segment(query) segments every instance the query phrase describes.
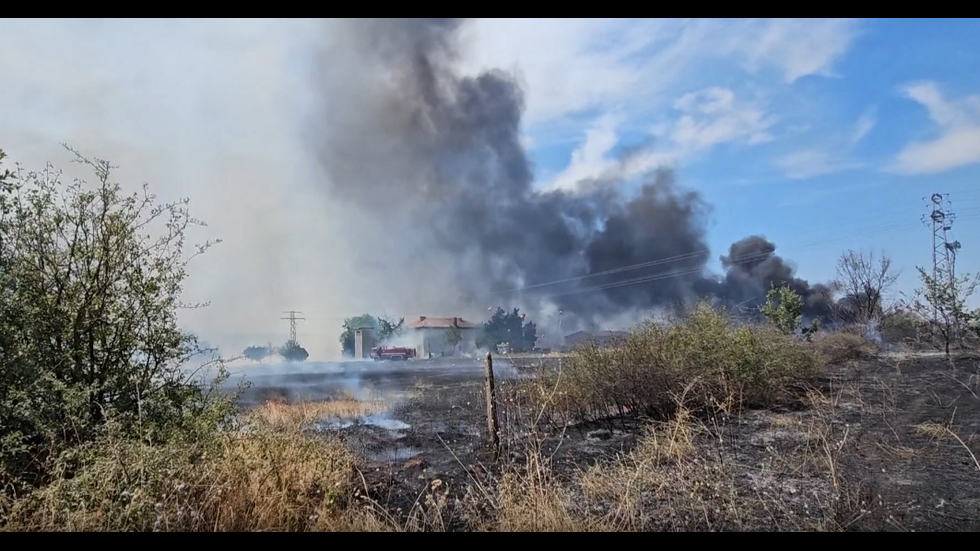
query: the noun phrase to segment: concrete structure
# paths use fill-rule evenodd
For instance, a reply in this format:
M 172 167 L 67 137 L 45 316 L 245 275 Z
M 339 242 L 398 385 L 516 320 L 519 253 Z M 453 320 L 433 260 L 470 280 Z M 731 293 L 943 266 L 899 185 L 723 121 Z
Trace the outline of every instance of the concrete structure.
M 444 356 L 450 356 L 456 353 L 475 351 L 476 345 L 477 326 L 458 317 L 434 317 L 420 316 L 419 319 L 407 324 L 408 334 L 412 336 L 420 358 Z M 447 332 L 453 328 L 459 328 L 462 338 L 455 348 L 447 341 Z
M 564 346 L 566 349 L 571 348 L 585 344 L 593 340 L 600 345 L 606 345 L 611 344 L 616 341 L 627 337 L 629 333 L 621 331 L 597 331 L 592 333 L 585 331 L 579 331 L 564 337 Z
M 369 359 L 372 347 L 376 346 L 377 340 L 374 328 L 370 327 L 355 328 L 355 343 L 354 357 L 357 359 Z

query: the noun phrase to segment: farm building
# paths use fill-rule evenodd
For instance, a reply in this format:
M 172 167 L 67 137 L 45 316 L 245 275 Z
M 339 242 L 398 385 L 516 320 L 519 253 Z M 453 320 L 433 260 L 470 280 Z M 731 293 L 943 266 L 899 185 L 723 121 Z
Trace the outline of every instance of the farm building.
M 415 335 L 413 339 L 416 344 L 418 356 L 422 358 L 453 355 L 454 349 L 448 338 L 451 329 L 455 328 L 459 330 L 461 339 L 454 352 L 466 352 L 476 349 L 477 326 L 458 317 L 434 317 L 420 316 L 418 319 L 406 325 L 407 333 Z

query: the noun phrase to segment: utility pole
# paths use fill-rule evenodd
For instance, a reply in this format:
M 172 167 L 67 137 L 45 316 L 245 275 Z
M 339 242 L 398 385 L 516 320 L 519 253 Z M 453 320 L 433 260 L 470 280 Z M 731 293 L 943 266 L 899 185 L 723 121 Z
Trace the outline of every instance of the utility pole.
M 290 341 L 297 342 L 297 321 L 301 320 L 305 320 L 305 318 L 297 317 L 298 314 L 302 314 L 302 312 L 296 311 L 287 311 L 283 313 L 289 317 L 283 317 L 279 319 L 288 320 L 290 323 Z

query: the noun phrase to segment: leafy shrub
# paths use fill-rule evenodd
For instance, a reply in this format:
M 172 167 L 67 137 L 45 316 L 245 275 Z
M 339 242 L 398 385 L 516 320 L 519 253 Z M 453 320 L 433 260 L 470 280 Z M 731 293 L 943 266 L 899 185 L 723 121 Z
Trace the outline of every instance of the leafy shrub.
M 807 344 L 770 326 L 739 325 L 725 312 L 701 304 L 677 324 L 650 322 L 634 331 L 621 343 L 608 347 L 592 344 L 575 351 L 560 373 L 552 375 L 545 383 L 558 389 L 556 407 L 587 417 L 600 417 L 628 411 L 640 412 L 657 417 L 668 417 L 679 404 L 694 409 L 726 405 L 737 406 L 765 405 L 784 397 L 790 388 L 815 374 L 820 366 L 819 357 Z
M 760 308 L 761 312 L 774 327 L 786 334 L 793 334 L 801 327 L 803 304 L 802 297 L 787 286 L 778 287 L 772 286 L 768 292 L 766 301 Z

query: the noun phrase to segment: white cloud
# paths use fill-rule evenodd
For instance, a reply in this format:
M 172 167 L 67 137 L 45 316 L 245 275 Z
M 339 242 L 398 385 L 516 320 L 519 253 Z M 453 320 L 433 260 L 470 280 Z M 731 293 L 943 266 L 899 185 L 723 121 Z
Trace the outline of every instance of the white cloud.
M 517 69 L 527 87 L 528 124 L 537 125 L 587 110 L 629 107 L 632 113 L 660 108 L 681 89 L 691 85 L 690 78 L 704 79 L 699 73 L 700 61 L 715 59 L 731 60 L 750 71 L 775 70 L 783 83 L 792 83 L 807 75 L 834 76 L 834 64 L 850 47 L 859 32 L 857 21 L 847 19 L 812 19 L 730 20 L 690 19 L 672 20 L 650 19 L 629 20 L 623 19 L 481 19 L 469 28 L 470 46 L 464 58 L 466 69 L 472 73 L 487 67 Z
M 866 164 L 837 155 L 824 150 L 814 149 L 809 149 L 796 152 L 777 159 L 776 163 L 778 167 L 782 169 L 788 178 L 795 179 L 806 179 L 818 176 L 864 167 Z
M 762 108 L 752 103 L 738 100 L 732 89 L 713 87 L 682 95 L 674 101 L 674 107 L 680 114 L 675 120 L 654 125 L 654 138 L 665 140 L 657 143 L 657 147 L 631 156 L 625 161 L 613 158 L 611 153 L 619 141 L 619 126 L 624 118 L 620 116 L 601 116 L 585 134 L 585 139 L 573 153 L 569 166 L 551 182 L 548 188 L 574 189 L 579 182 L 593 178 L 628 177 L 636 176 L 662 165 L 675 165 L 685 161 L 699 153 L 727 143 L 742 143 L 755 146 L 773 140 L 768 130 L 775 123 L 774 118 L 766 115 Z
M 665 150 L 643 150 L 624 159 L 618 158 L 613 154 L 613 150 L 619 143 L 619 127 L 622 123 L 622 118 L 613 114 L 598 118 L 585 133 L 585 140 L 572 152 L 570 164 L 552 179 L 544 188 L 551 190 L 559 189 L 575 190 L 580 184 L 591 180 L 628 178 L 640 175 L 658 167 L 675 165 L 681 160 L 678 149 Z
M 698 150 L 712 147 L 719 144 L 741 140 L 753 145 L 767 142 L 773 140 L 767 130 L 775 123 L 771 117 L 767 117 L 762 110 L 752 105 L 736 103 L 734 92 L 726 88 L 714 87 L 681 96 L 673 106 L 684 114 L 677 121 L 671 137 L 674 142 L 684 149 Z
M 927 110 L 931 119 L 939 129 L 939 136 L 930 141 L 915 141 L 908 144 L 898 153 L 892 165 L 888 167 L 889 171 L 904 174 L 924 174 L 939 173 L 963 166 L 980 163 L 980 95 L 970 96 L 953 101 L 947 100 L 937 84 L 933 82 L 918 82 L 904 86 L 903 91 L 906 96 L 924 106 Z
M 556 177 L 548 187 L 552 189 L 573 189 L 578 182 L 601 175 L 612 167 L 614 162 L 608 155 L 618 143 L 617 127 L 621 121 L 617 116 L 607 115 L 598 119 L 585 133 L 584 139 L 580 146 L 572 152 L 571 159 L 568 166 Z
M 831 136 L 827 143 L 821 146 L 811 147 L 785 155 L 776 159 L 775 163 L 789 179 L 806 179 L 829 174 L 866 167 L 867 163 L 857 160 L 853 156 L 853 150 L 873 129 L 877 123 L 874 107 L 865 111 L 855 123 L 846 139 L 840 136 Z
M 898 155 L 895 164 L 891 167 L 893 171 L 905 174 L 931 174 L 943 172 L 959 167 L 974 164 L 980 162 L 980 125 L 979 127 L 954 129 L 948 131 L 940 137 L 932 141 L 908 144 Z
M 875 127 L 877 124 L 877 118 L 875 113 L 875 109 L 871 108 L 861 115 L 856 124 L 851 137 L 851 142 L 852 146 L 856 145 L 862 141 Z
M 850 19 L 781 19 L 767 21 L 758 25 L 750 23 L 744 24 L 745 34 L 732 42 L 731 47 L 735 52 L 741 53 L 751 69 L 772 65 L 781 71 L 785 82 L 792 83 L 803 77 L 812 75 L 828 77 L 837 76 L 834 70 L 834 64 L 849 48 L 858 35 L 857 21 Z

